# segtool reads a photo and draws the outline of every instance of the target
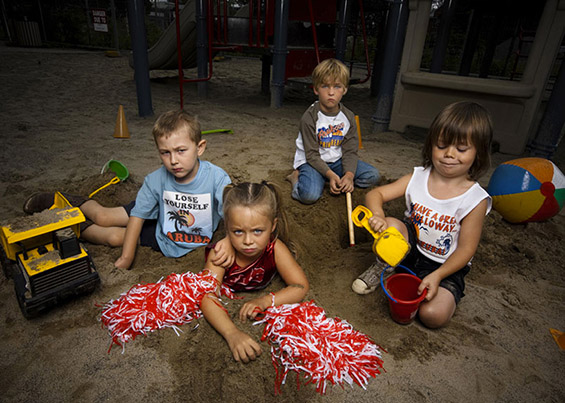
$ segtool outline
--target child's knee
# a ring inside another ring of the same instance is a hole
[[[81,209],[81,210],[85,216],[96,224],[102,226],[108,226],[104,225],[107,220],[104,212],[104,208],[93,201],[89,201],[88,205],[85,204]]]
[[[109,231],[109,233],[106,239],[106,242],[108,246],[113,247],[121,247],[123,244],[124,236],[124,232],[119,229],[115,231]]]
[[[433,329],[440,328],[444,326],[448,323],[450,318],[446,319],[437,315],[437,312],[431,312],[425,309],[420,309],[419,314],[419,318],[422,323],[427,327]]]
[[[441,305],[436,303],[429,303],[429,302],[421,305],[418,313],[420,321],[427,327],[433,329],[442,327],[448,324],[452,317],[455,310],[455,304],[445,304]]]
[[[125,221],[125,225],[127,225],[127,215],[124,215],[124,217],[118,216],[115,210],[107,208],[100,206],[100,208],[95,209],[91,210],[87,216],[91,220],[96,224],[102,227],[107,227],[122,226],[122,221]]]
[[[378,184],[380,180],[380,175],[378,170],[377,169],[373,169],[366,172],[361,175],[355,179],[355,185],[361,188],[365,188],[374,186],[378,185]]]
[[[316,202],[320,199],[321,195],[307,194],[301,194],[297,196],[299,197],[295,197],[295,199],[306,205],[314,204]]]
[[[390,216],[385,218],[385,219],[387,223],[387,228],[392,227],[396,228],[402,235],[407,241],[409,236],[408,231],[405,223],[402,221],[396,218]]]
[[[321,197],[323,189],[314,189],[311,187],[303,186],[299,183],[294,188],[292,192],[292,197],[297,200],[304,204],[312,204],[318,201]]]

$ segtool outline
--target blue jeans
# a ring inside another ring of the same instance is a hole
[[[305,204],[313,204],[321,197],[327,178],[321,174],[308,163],[305,163],[298,167],[299,175],[298,180],[292,190],[292,197],[297,200]],[[362,188],[366,188],[377,184],[380,178],[378,170],[371,165],[360,160],[359,159],[354,177],[354,185]],[[329,168],[341,178],[344,175],[341,158],[333,163],[328,163]]]

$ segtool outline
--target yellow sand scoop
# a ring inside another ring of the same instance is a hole
[[[353,210],[352,219],[355,225],[359,227],[363,227],[372,234],[375,239],[372,248],[373,252],[379,256],[382,260],[392,267],[396,267],[406,256],[410,250],[410,245],[396,228],[390,227],[380,233],[375,232],[370,226],[368,219],[373,216],[372,212],[364,206],[360,205]]]

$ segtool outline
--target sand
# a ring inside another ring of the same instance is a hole
[[[565,221],[564,212],[546,222],[517,225],[507,224],[495,210],[487,217],[481,242],[468,278],[466,294],[447,328],[429,331],[417,321],[402,327],[391,320],[386,298],[381,290],[366,296],[354,295],[349,285],[373,260],[370,236],[360,228],[355,230],[357,245],[349,248],[345,198],[325,194],[315,206],[304,206],[290,199],[286,175],[290,174],[298,119],[314,98],[309,90],[287,90],[283,109],[271,110],[269,96],[260,94],[260,60],[229,57],[215,65],[207,99],[197,97],[196,85],[185,85],[185,108],[199,116],[204,130],[232,129],[234,134],[210,134],[204,158],[226,169],[234,181],[272,180],[281,186],[294,240],[299,248],[299,260],[312,286],[307,298],[325,309],[328,316],[343,318],[383,347],[385,372],[370,381],[366,391],[359,387],[329,387],[326,396],[319,396],[311,384],[298,389],[295,377],[290,376],[277,401],[373,402],[538,401],[565,401],[565,356],[550,335],[550,327],[565,331],[563,265],[564,260]],[[203,319],[183,327],[179,337],[170,329],[161,330],[127,344],[123,355],[118,347],[107,353],[111,338],[99,322],[100,306],[141,282],[154,282],[173,272],[200,271],[203,263],[203,249],[178,259],[169,259],[145,247],[139,250],[132,270],[126,271],[112,267],[121,250],[87,244],[102,281],[92,294],[77,298],[37,318],[26,320],[19,310],[11,280],[0,276],[0,401],[123,401],[209,401],[252,402],[274,401],[274,372],[267,343],[261,343],[264,353],[252,364],[235,363],[225,342]],[[121,205],[133,198],[145,175],[161,165],[149,132],[155,117],[139,118],[133,73],[125,57],[109,58],[102,52],[67,50],[38,50],[0,47],[1,139],[0,223],[24,216],[21,207],[26,197],[37,191],[63,190],[86,195],[107,181],[99,171],[109,159],[118,159],[130,170],[130,179],[100,191],[94,198],[107,205]],[[360,116],[364,144],[359,157],[379,168],[385,180],[394,180],[418,165],[424,130],[412,130],[407,133],[370,134],[370,117],[376,107],[366,84],[351,88],[343,102]],[[150,86],[155,116],[179,106],[177,81],[174,72],[156,72]],[[124,106],[130,139],[115,139],[113,135],[119,104]],[[263,329],[248,322],[239,325],[258,340]],[[403,203],[399,201],[386,206],[388,214],[402,215]],[[354,191],[353,206],[362,203],[365,190]],[[235,315],[243,301],[230,301],[228,311]],[[517,156],[494,154],[494,165]],[[280,289],[282,282],[276,278],[266,291]],[[492,170],[480,182],[486,186]],[[563,158],[557,162],[564,171]],[[246,300],[255,294],[243,293]]]

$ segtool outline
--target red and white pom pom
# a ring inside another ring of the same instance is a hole
[[[308,383],[316,383],[316,390],[321,394],[325,394],[327,381],[339,385],[356,383],[365,389],[369,379],[384,371],[380,349],[369,337],[357,331],[347,322],[338,318],[327,318],[323,309],[315,305],[313,301],[296,304],[289,304],[276,307],[269,307],[264,313],[264,317],[255,324],[266,323],[261,340],[267,340],[271,346],[271,359],[276,370],[275,393],[280,393],[280,389],[290,371],[296,372],[298,377],[302,371]]]
[[[134,339],[138,334],[145,334],[164,327],[172,327],[178,335],[178,326],[188,323],[203,316],[199,305],[206,294],[212,293],[217,289],[218,281],[210,272],[198,273],[187,272],[183,274],[172,273],[163,281],[147,284],[138,284],[115,300],[111,301],[104,305],[100,320],[108,329],[112,339],[109,351],[114,343],[123,347],[129,341]],[[230,289],[222,285],[221,292],[229,298],[235,297]]]

